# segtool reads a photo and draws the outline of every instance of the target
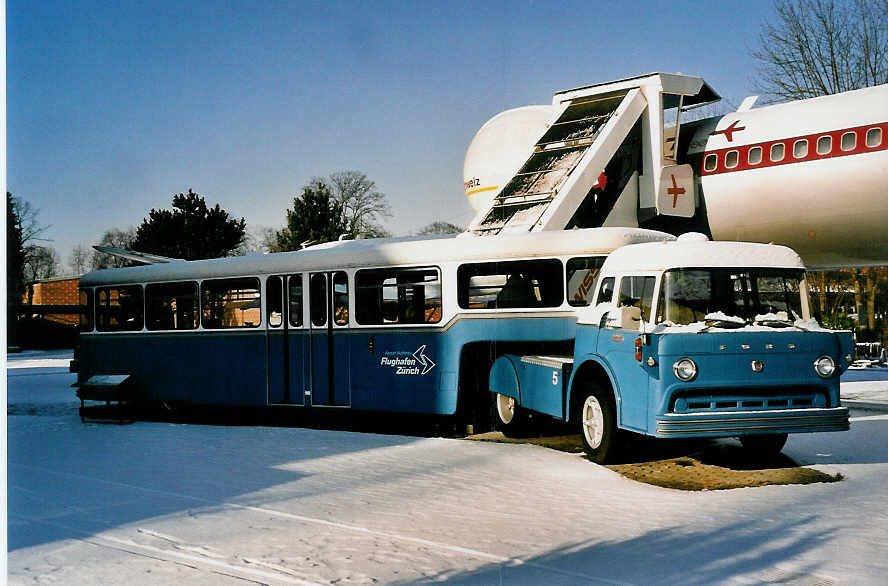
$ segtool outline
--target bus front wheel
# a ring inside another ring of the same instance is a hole
[[[590,460],[599,464],[603,464],[612,460],[616,453],[617,430],[614,403],[610,393],[595,384],[586,389],[585,395],[578,404],[576,415],[580,430],[584,450]]]

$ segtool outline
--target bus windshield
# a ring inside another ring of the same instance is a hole
[[[710,269],[673,269],[664,273],[657,310],[657,322],[681,325],[702,322],[720,327],[740,327],[753,323],[774,326],[791,326],[796,320],[805,318],[802,303],[804,271],[799,269],[761,269],[714,268]]]

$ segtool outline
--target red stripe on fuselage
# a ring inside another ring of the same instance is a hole
[[[879,123],[800,136],[740,146],[735,146],[703,152],[697,171],[699,175],[706,176],[790,164],[872,152],[888,150],[888,122]],[[881,128],[881,142],[873,147],[866,147],[866,135],[869,129]],[[849,132],[856,132],[856,143],[853,149],[841,150],[841,136]],[[794,158],[794,144],[800,140],[808,140],[808,151],[805,157]],[[772,145],[784,143],[784,158],[779,161],[770,161],[770,154]],[[817,141],[824,136],[831,136],[831,150],[823,154],[817,154]],[[749,151],[756,147],[762,147],[761,162],[755,164],[749,164]],[[736,167],[726,167],[727,154],[732,151],[738,151],[738,161]],[[716,155],[717,165],[711,170],[706,170],[706,159],[711,155]]]

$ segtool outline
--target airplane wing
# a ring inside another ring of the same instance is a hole
[[[111,246],[94,245],[93,248],[99,252],[120,257],[136,262],[144,264],[153,264],[175,262],[185,262],[184,259],[172,258],[135,251],[131,251]]]

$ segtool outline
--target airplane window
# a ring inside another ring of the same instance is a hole
[[[832,148],[831,142],[831,136],[822,136],[818,138],[817,144],[816,151],[818,155],[822,155],[829,154]]]
[[[704,163],[704,171],[714,171],[717,166],[717,154],[710,154],[705,157]]]
[[[739,154],[737,150],[732,150],[727,153],[725,159],[725,166],[728,168],[733,168],[737,166],[739,159]]]
[[[750,149],[748,153],[748,163],[751,165],[755,165],[760,163],[762,159],[762,147],[757,146]]]
[[[866,146],[870,148],[876,147],[880,145],[882,141],[882,128],[872,128],[867,131],[866,138]]]
[[[841,151],[849,151],[854,149],[856,145],[856,132],[848,132],[843,134],[841,138]]]
[[[805,139],[795,141],[793,148],[793,156],[798,159],[806,157],[808,153],[808,141]]]
[[[782,143],[776,143],[771,146],[770,155],[770,161],[775,162],[782,161],[784,157],[785,151],[785,145]]]

